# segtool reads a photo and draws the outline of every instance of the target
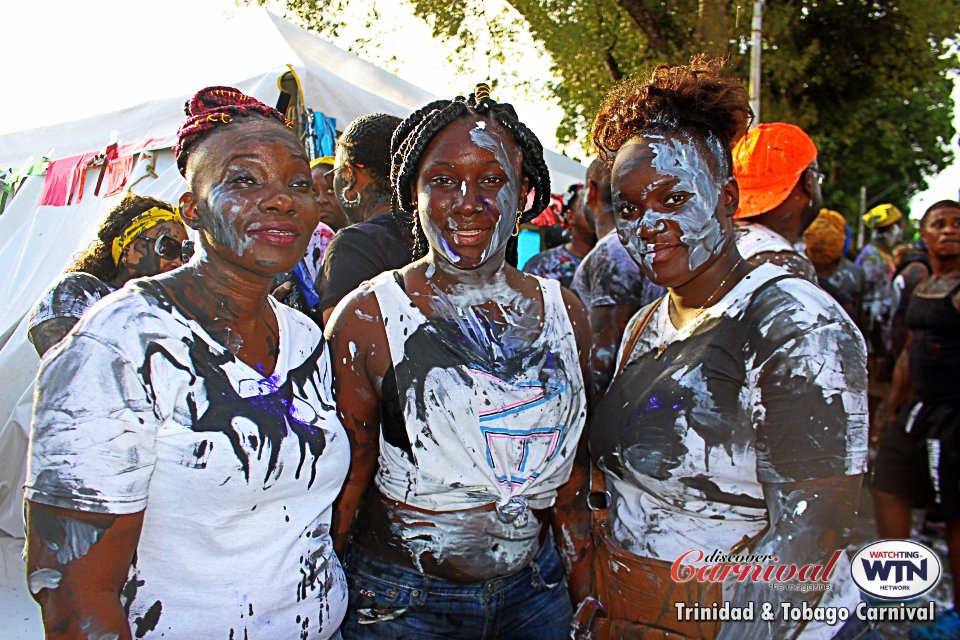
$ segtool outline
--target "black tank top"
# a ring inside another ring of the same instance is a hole
[[[959,283],[947,295],[934,297],[924,294],[922,290],[915,290],[911,297],[907,312],[907,326],[913,334],[909,355],[910,384],[915,395],[922,400],[960,399],[960,329],[960,314],[951,301],[960,289]]]

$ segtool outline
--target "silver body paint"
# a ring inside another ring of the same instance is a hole
[[[627,221],[616,215],[617,232],[621,242],[636,263],[651,271],[654,257],[653,247],[640,236],[641,228],[662,228],[665,220],[671,220],[679,226],[682,234],[680,240],[688,249],[688,266],[691,271],[701,266],[721,247],[723,239],[722,230],[715,213],[724,179],[716,176],[707,163],[703,153],[691,141],[651,134],[646,134],[646,138],[653,141],[648,145],[654,154],[652,164],[659,174],[678,178],[675,190],[692,193],[694,197],[678,211],[671,213],[660,213],[647,209],[638,220]],[[709,136],[706,143],[712,147],[720,144],[713,136]],[[722,152],[714,155],[723,158]]]
[[[37,594],[43,589],[57,589],[62,579],[62,573],[54,569],[44,568],[30,573],[28,577],[28,583],[29,589],[32,594]]]
[[[497,207],[500,215],[493,238],[482,255],[481,264],[494,255],[503,247],[510,238],[516,222],[513,214],[518,206],[519,190],[519,185],[514,178],[519,172],[511,155],[508,151],[501,136],[491,134],[485,127],[486,123],[478,120],[476,127],[470,132],[471,140],[478,146],[493,152],[497,160],[508,176],[508,182],[502,186],[497,195]]]
[[[432,557],[440,564],[475,575],[499,576],[514,573],[528,564],[539,550],[539,535],[542,524],[531,511],[523,523],[503,523],[495,511],[454,511],[433,513],[427,518],[424,513],[401,506],[392,507],[389,517],[394,534],[403,539],[403,545],[415,567],[424,573],[423,558],[425,554]]]
[[[54,553],[58,564],[65,565],[74,560],[84,557],[92,546],[102,537],[106,529],[96,525],[69,517],[57,516],[51,516],[57,520],[62,529],[63,539],[54,541],[47,534],[42,537],[44,543],[50,551]]]
[[[242,231],[234,230],[227,221],[234,219],[239,216],[242,209],[241,205],[232,204],[224,215],[217,215],[210,206],[205,207],[210,224],[208,232],[214,241],[227,247],[238,256],[242,256],[254,244],[254,239]],[[206,242],[211,242],[209,237]]]

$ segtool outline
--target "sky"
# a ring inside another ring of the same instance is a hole
[[[216,43],[204,34],[204,26],[216,21],[235,20],[246,12],[260,10],[255,6],[239,6],[232,0],[114,0],[46,0],[42,2],[13,2],[4,7],[5,34],[0,39],[0,59],[4,63],[5,96],[0,102],[0,134],[78,119],[173,95],[188,94],[207,84],[220,84],[249,77],[250,69],[231,69],[229,62],[218,58],[218,66],[231,77],[209,79],[203,61],[218,56]],[[432,42],[428,26],[412,14],[403,0],[378,0],[381,24],[390,25],[381,36],[383,50],[396,51],[395,58],[378,62],[406,80],[442,97],[467,93],[476,82],[495,72],[481,67],[482,60],[459,60],[478,77],[463,78],[447,60],[453,48]],[[555,101],[549,100],[543,88],[550,77],[549,59],[528,40],[528,50],[510,55],[511,60],[521,60],[521,74],[534,82],[532,96],[519,90],[495,92],[494,97],[512,102],[546,146],[556,147],[554,132],[563,114]],[[960,185],[960,161],[930,180],[930,188],[914,197],[910,207],[917,217],[927,205],[944,198],[957,198]],[[186,47],[195,52],[196,65],[180,66],[164,62],[164,47]],[[355,27],[341,32],[339,45],[365,34],[358,20]],[[503,0],[486,0],[488,8],[504,6]],[[954,102],[960,105],[960,83],[954,89]],[[960,108],[955,114],[955,127],[960,129]],[[952,146],[960,154],[955,138]]]

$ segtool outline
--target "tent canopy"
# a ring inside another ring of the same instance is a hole
[[[341,128],[358,116],[369,113],[385,112],[402,118],[438,97],[388,72],[265,10],[259,9],[210,27],[215,30],[207,36],[222,42],[217,60],[204,60],[206,84],[230,84],[268,104],[275,105],[279,94],[276,78],[289,68],[293,68],[299,77],[307,106],[337,120]],[[179,95],[152,101],[90,118],[0,136],[0,168],[15,167],[45,156],[52,159],[101,150],[114,138],[127,145],[155,138],[170,146],[183,113],[183,105],[190,95]],[[545,154],[555,191],[560,192],[569,184],[582,181],[586,170],[580,163],[548,149]],[[163,65],[196,65],[188,47],[170,47],[163,52]]]

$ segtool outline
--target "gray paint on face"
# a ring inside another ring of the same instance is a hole
[[[674,189],[692,194],[691,198],[678,210],[668,213],[662,213],[647,209],[638,220],[624,220],[620,215],[616,215],[616,225],[619,238],[635,261],[652,271],[655,246],[641,237],[641,229],[663,230],[668,219],[681,227],[681,242],[688,248],[688,266],[691,271],[696,270],[721,248],[724,239],[722,229],[716,216],[716,211],[725,181],[714,175],[703,152],[686,135],[668,136],[648,134],[643,137],[651,141],[648,146],[655,153],[651,163],[658,174],[677,179]],[[715,157],[719,154],[713,147],[721,143],[711,134],[706,142]]]
[[[502,186],[497,195],[496,202],[500,216],[497,222],[496,229],[490,243],[482,255],[481,264],[500,251],[508,241],[515,226],[516,219],[512,215],[514,211],[519,205],[519,186],[517,177],[520,173],[514,161],[513,154],[509,153],[504,143],[503,137],[492,133],[486,129],[486,123],[481,119],[470,133],[471,140],[478,146],[492,152],[508,177],[507,183]]]

